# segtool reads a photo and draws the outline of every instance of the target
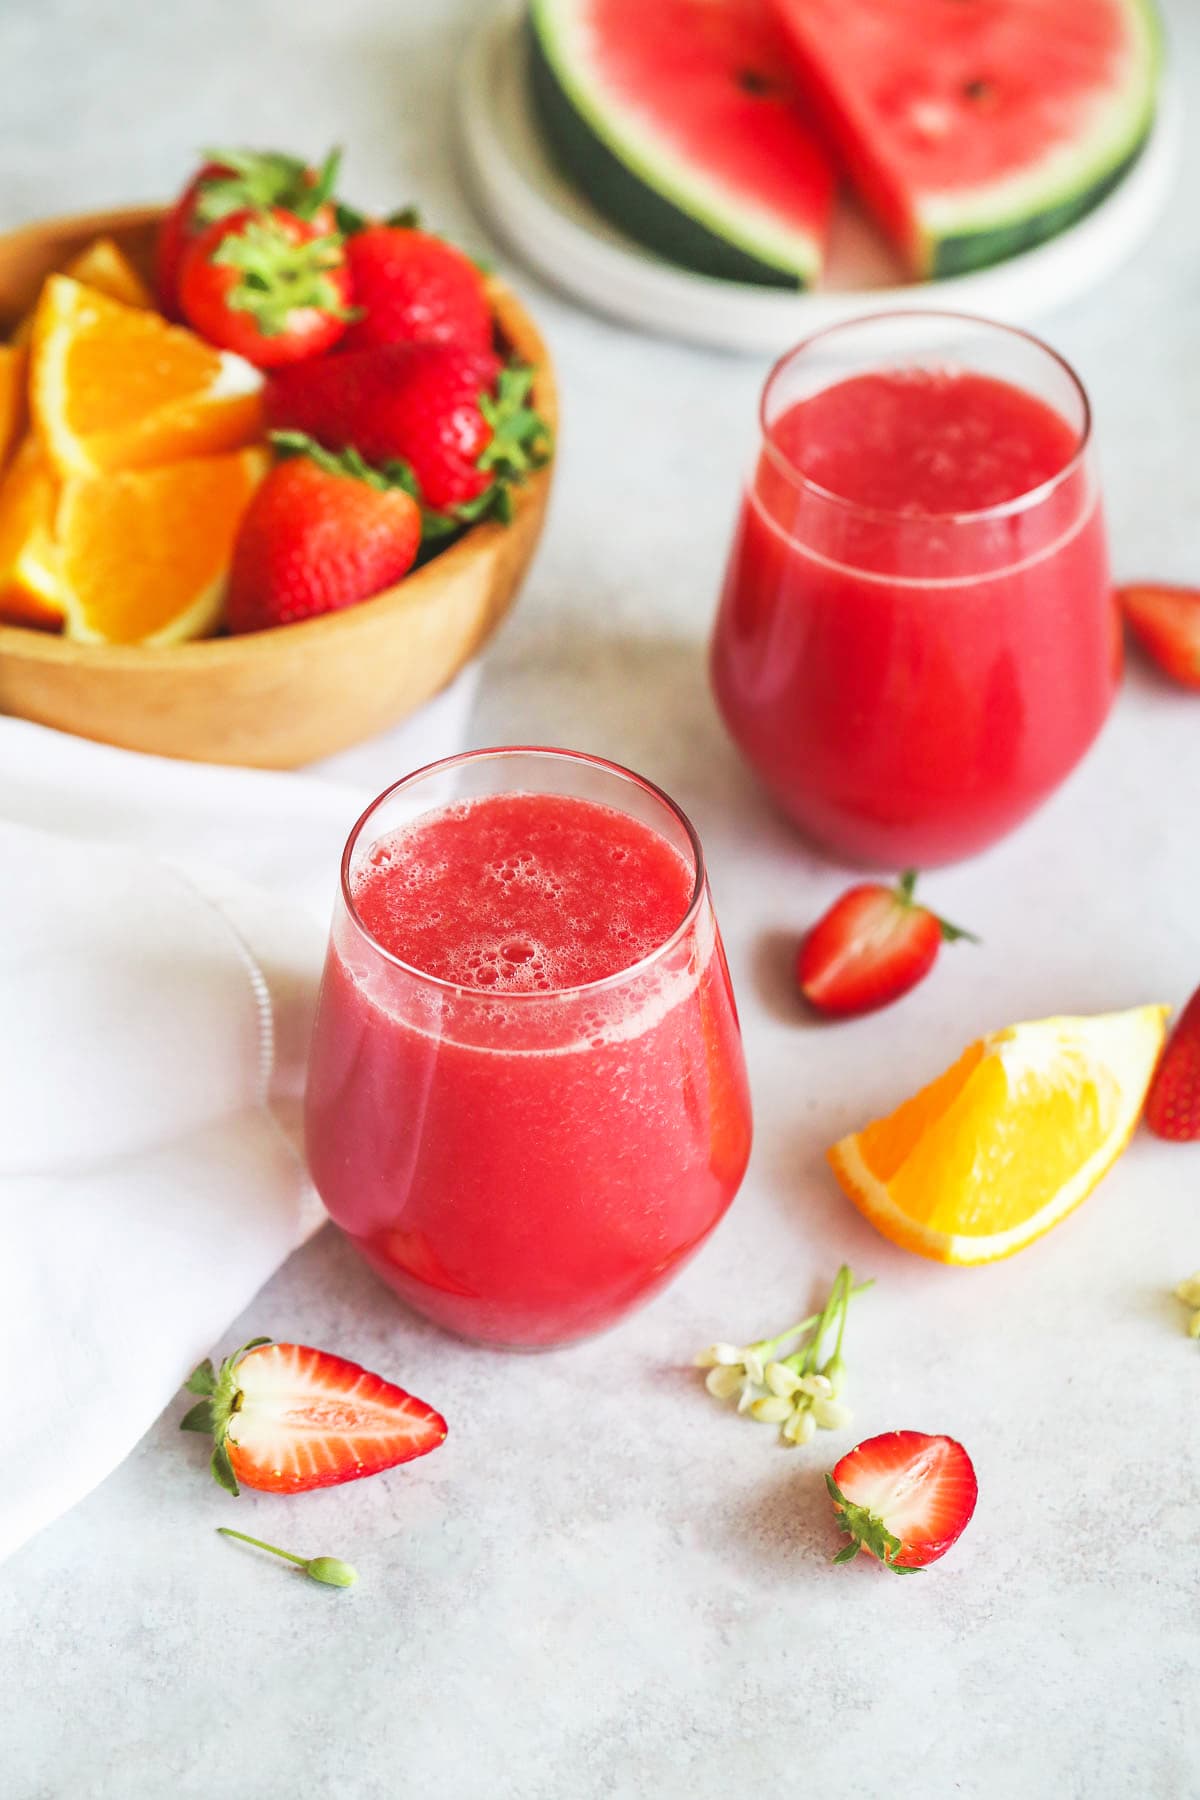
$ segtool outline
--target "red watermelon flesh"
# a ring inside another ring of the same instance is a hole
[[[1107,192],[1141,146],[1152,120],[1158,56],[1157,23],[1149,0],[772,0],[786,34],[798,78],[829,132],[859,192],[916,274],[947,273],[999,259],[1060,229]]]
[[[767,0],[530,0],[535,96],[543,126],[564,164],[592,200],[628,231],[672,258],[709,272],[785,284],[814,280],[821,268],[836,184],[832,158],[797,87],[786,37]]]
[[[688,161],[727,182],[732,191],[750,195],[805,231],[828,222],[835,180],[829,155],[816,136],[792,74],[787,39],[765,0],[593,0],[589,9],[596,31],[597,72],[634,112],[644,109],[658,133]]]

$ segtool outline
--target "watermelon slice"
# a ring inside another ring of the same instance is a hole
[[[1160,37],[1151,0],[772,0],[791,45],[797,74],[869,208],[917,276],[947,275],[998,261],[1054,234],[1087,212],[1112,188],[1142,148],[1153,118]]]
[[[821,271],[835,183],[832,163],[799,101],[784,38],[766,0],[531,0],[532,88],[540,123],[560,163],[597,208],[630,235],[670,260],[710,275],[791,288],[812,283]]]

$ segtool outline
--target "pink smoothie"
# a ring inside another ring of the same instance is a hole
[[[736,1019],[725,962],[706,903],[681,933],[692,899],[694,871],[658,831],[624,813],[568,795],[510,793],[473,800],[428,815],[372,847],[353,885],[354,912],[335,933],[324,977],[309,1077],[307,1146],[315,1181],[332,1215],[395,1290],[435,1321],[469,1337],[520,1347],[556,1343],[601,1329],[664,1283],[721,1218],[741,1178],[749,1148],[749,1108]]]
[[[714,639],[713,678],[720,707],[734,736],[785,810],[807,831],[848,857],[895,866],[947,861],[981,848],[1014,826],[1057,786],[1095,738],[1111,704],[1120,670],[1120,643],[1098,498],[1071,425],[1040,398],[1008,382],[971,371],[913,369],[854,376],[798,402],[772,423],[735,537]]]

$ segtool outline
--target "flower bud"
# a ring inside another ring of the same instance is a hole
[[[790,1417],[793,1409],[790,1399],[779,1395],[771,1394],[755,1400],[750,1407],[751,1414],[756,1420],[766,1423],[781,1424]]]
[[[764,1368],[762,1358],[755,1348],[751,1346],[739,1351],[739,1355],[743,1363],[748,1380],[760,1386],[764,1383]]]
[[[740,1347],[719,1341],[707,1347],[696,1355],[695,1361],[697,1366],[704,1367],[740,1365],[743,1359],[743,1352]]]
[[[1196,1311],[1192,1316],[1189,1322],[1188,1329],[1188,1334],[1191,1339],[1200,1339],[1200,1311]]]
[[[743,1379],[741,1367],[718,1365],[710,1369],[706,1377],[705,1384],[708,1392],[719,1400],[727,1400],[740,1390]]]
[[[355,1584],[358,1578],[356,1570],[350,1565],[339,1559],[330,1557],[317,1557],[303,1564],[304,1573],[314,1580],[329,1585],[345,1587]]]
[[[788,1397],[794,1395],[801,1385],[801,1379],[793,1368],[780,1361],[773,1361],[767,1364],[764,1372],[766,1385],[774,1395]]]
[[[812,1403],[812,1414],[818,1426],[824,1429],[835,1430],[842,1430],[851,1422],[852,1414],[848,1408],[835,1400],[819,1398]]]
[[[1180,1283],[1175,1290],[1176,1297],[1190,1307],[1200,1308],[1200,1271],[1198,1273]]]
[[[807,1444],[814,1436],[817,1428],[813,1413],[806,1404],[795,1408],[782,1429],[782,1435],[785,1440],[796,1445]]]
[[[844,1361],[839,1352],[835,1353],[826,1363],[822,1371],[822,1375],[830,1384],[830,1394],[832,1398],[840,1394],[844,1385],[846,1369]]]

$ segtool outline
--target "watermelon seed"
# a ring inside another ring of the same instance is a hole
[[[738,71],[736,77],[737,83],[748,93],[755,95],[765,95],[771,93],[773,85],[770,78],[753,69],[745,69]]]
[[[983,104],[990,104],[995,102],[997,98],[997,91],[993,83],[983,79],[975,79],[965,83],[962,91],[968,100]]]

